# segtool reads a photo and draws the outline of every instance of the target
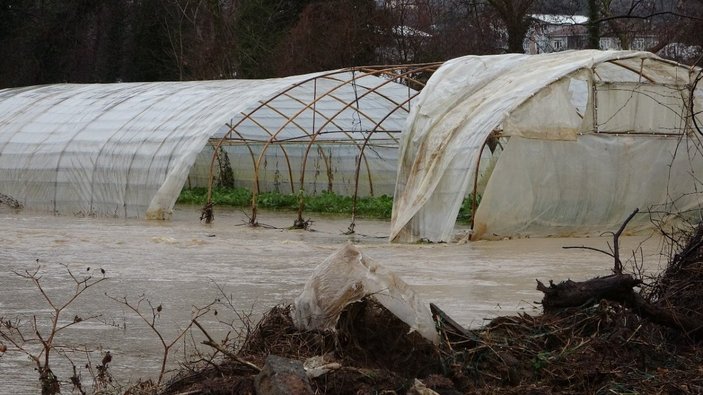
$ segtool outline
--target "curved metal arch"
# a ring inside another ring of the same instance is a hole
[[[386,75],[394,78],[388,82],[399,79],[417,83],[423,87],[425,83],[409,77],[410,72],[400,74],[393,74],[389,71],[395,70],[413,68],[412,72],[416,72],[429,71],[434,72],[443,62],[436,62],[434,63],[428,63],[412,65],[390,66],[375,66],[355,67],[342,69],[318,75],[296,83],[281,91],[264,101],[260,101],[260,104],[246,113],[241,113],[242,117],[238,122],[233,125],[229,132],[222,137],[221,141],[228,139],[232,130],[234,130],[246,120],[249,119],[253,121],[253,114],[265,107],[282,95],[286,94],[292,90],[309,82],[322,78],[326,78],[335,75],[346,73],[356,70],[361,71],[367,74],[376,76],[381,75]],[[261,128],[272,137],[273,134],[264,127]],[[343,85],[350,81],[338,80],[343,82]],[[309,105],[302,110],[304,110],[311,107]],[[298,113],[293,117],[298,117]],[[309,137],[311,133],[306,133]]]
[[[217,144],[210,144],[210,141],[207,142],[213,147],[213,155],[210,166],[210,170],[208,176],[208,185],[212,185],[214,181],[214,171],[213,166],[216,159],[217,150],[220,149],[223,144],[221,138]],[[243,137],[240,133],[235,130],[231,130],[239,136],[239,140],[245,145],[250,154],[252,161],[253,166],[255,162],[255,155],[249,141]],[[211,188],[208,188],[207,197],[207,202],[211,202]],[[232,125],[228,124],[227,126],[231,129]]]
[[[351,222],[348,228],[348,234],[351,234],[355,232],[355,225],[357,205],[358,196],[359,178],[361,170],[361,158],[365,156],[365,150],[369,142],[372,135],[377,127],[399,109],[403,108],[402,106],[411,102],[419,93],[419,92],[414,95],[402,103],[398,104],[395,109],[386,114],[382,119],[378,121],[374,127],[365,138],[360,150],[359,160],[357,162],[355,172],[355,186],[354,193],[352,197],[352,215]],[[370,185],[372,184],[372,180],[368,163],[365,159]]]
[[[250,219],[251,225],[256,224],[257,204],[257,198],[260,189],[259,180],[259,169],[261,161],[269,146],[277,142],[275,139],[289,124],[306,110],[312,108],[315,114],[314,106],[322,99],[317,97],[312,102],[306,105],[295,113],[292,117],[288,117],[286,121],[275,133],[271,133],[267,128],[262,129],[271,136],[264,144],[254,167],[254,177],[255,181],[252,193],[252,215]],[[276,95],[263,102],[237,123],[237,126],[246,119],[250,119],[254,122],[251,115],[262,108],[268,107],[270,103],[279,97],[304,84],[313,81],[316,87],[317,79],[326,76],[317,76],[295,84],[280,92]],[[331,92],[341,88],[346,84],[342,84],[331,89],[327,92]],[[313,137],[315,133],[310,134],[303,129],[303,132],[309,137]],[[345,71],[336,71],[327,75],[337,74],[347,72]],[[291,184],[292,182],[292,170],[289,163],[289,174],[291,174]],[[228,137],[229,133],[223,137],[223,140]],[[211,184],[207,187],[211,190],[212,186]],[[323,127],[330,123],[328,120]],[[307,157],[308,148],[304,161]]]
[[[360,151],[360,158],[363,157],[363,150],[362,146],[367,146],[370,138],[382,122],[386,119],[400,107],[404,104],[409,103],[419,92],[407,99],[400,105],[396,102],[383,95],[381,95],[377,92],[378,88],[382,87],[393,82],[394,81],[389,79],[382,83],[371,89],[368,90],[361,95],[356,97],[356,107],[353,106],[353,103],[347,103],[330,118],[335,118],[349,108],[353,108],[357,111],[361,111],[358,108],[358,100],[373,93],[385,98],[397,106],[388,114],[383,118],[381,122],[376,123],[365,140],[362,144],[357,143],[355,139],[347,133],[344,132]],[[310,147],[315,141],[319,135],[319,131],[330,123],[326,122],[316,131],[306,150],[306,154],[303,160],[303,167],[301,173],[301,187],[304,182],[305,166],[307,155],[310,149]],[[344,85],[355,82],[354,72],[357,68],[352,68],[352,78],[344,81]],[[401,74],[393,74],[397,79],[416,71],[412,71],[407,71]],[[332,90],[328,91],[328,95],[343,103],[340,99],[330,94],[329,92],[336,91],[339,87]],[[358,190],[358,173],[357,175],[357,184],[354,189]],[[364,73],[361,78],[370,75],[370,73]],[[366,117],[370,120],[373,120],[369,117]],[[435,67],[439,67],[438,63]],[[368,161],[367,166],[368,168]]]
[[[257,198],[259,191],[258,170],[262,159],[266,151],[270,145],[276,142],[274,139],[285,129],[285,127],[306,110],[312,108],[315,114],[315,105],[320,101],[327,96],[347,85],[357,80],[354,76],[350,79],[339,79],[341,83],[325,92],[319,97],[315,94],[315,99],[311,102],[303,107],[285,122],[271,137],[262,150],[257,161],[255,168],[255,173],[256,187],[252,194],[252,215],[250,221],[252,224],[256,224]],[[320,133],[320,131],[330,124],[332,119],[334,119],[346,110],[352,107],[352,103],[341,102],[345,105],[330,117],[324,116],[327,120],[318,129],[307,135],[312,137],[306,148],[301,168],[300,185],[301,191],[304,186],[305,173],[308,157],[311,147],[315,142]],[[394,81],[388,80],[361,95],[356,97],[357,102],[360,97],[364,97],[374,92],[379,88]],[[301,202],[298,214],[298,219],[297,223],[302,223],[302,208],[305,203]],[[359,148],[360,146],[348,132],[341,132]],[[351,71],[343,70],[333,74],[345,74]],[[354,74],[355,70],[353,68],[350,73]]]
[[[423,88],[426,82],[416,78],[416,73],[431,73],[441,66],[442,62],[410,65],[388,66],[367,66],[346,68],[316,75],[307,79],[294,83],[263,101],[246,113],[242,112],[242,118],[232,125],[229,130],[214,147],[213,157],[211,161],[208,188],[208,204],[211,200],[215,156],[218,149],[236,133],[242,140],[247,140],[236,130],[244,121],[249,120],[263,130],[269,137],[264,142],[258,157],[254,162],[254,187],[252,193],[252,216],[249,222],[256,224],[256,209],[257,197],[260,191],[259,172],[262,159],[271,145],[280,145],[286,158],[291,186],[294,193],[292,170],[284,144],[293,139],[277,140],[277,136],[291,123],[302,132],[300,138],[309,138],[305,153],[301,170],[301,187],[303,186],[307,159],[311,147],[322,133],[323,129],[330,124],[340,127],[335,121],[338,116],[350,108],[356,111],[374,124],[372,129],[360,144],[353,136],[342,128],[340,132],[360,150],[356,172],[359,173],[362,159],[366,162],[370,183],[372,176],[363,150],[368,146],[374,133],[385,132],[394,142],[399,140],[388,131],[379,130],[381,123],[400,110],[410,111],[405,107],[417,94],[412,95],[408,85],[409,98],[400,103],[380,92],[380,88],[394,82],[403,81],[406,85],[411,84]],[[354,105],[359,99],[374,94],[393,104],[392,109],[378,122]],[[355,98],[354,102],[347,102],[336,96],[334,92],[369,76],[382,77],[387,79],[372,87],[364,86],[365,92]],[[256,113],[265,107],[288,119],[275,132],[266,128],[256,121]],[[304,105],[294,115],[286,116],[272,103],[282,96],[290,98]],[[316,130],[308,131],[295,120],[307,110],[312,110],[315,117],[320,116],[326,121],[320,126],[312,126]],[[296,99],[290,91],[315,81],[315,99],[306,104],[304,100]],[[316,110],[314,106],[324,98],[330,98],[343,104],[342,108],[328,116]],[[317,82],[320,78],[337,81],[337,85],[317,96]],[[355,174],[355,184],[354,203],[358,194],[359,174]],[[339,78],[340,74],[352,73],[352,78]],[[356,72],[361,72],[361,76],[355,76]]]
[[[315,131],[311,139],[306,148],[301,168],[300,179],[300,189],[304,187],[307,159],[311,148],[320,134],[320,131],[330,123],[328,119],[319,129]],[[374,88],[373,90],[369,89],[361,95],[355,95],[355,103],[350,102],[346,104],[340,109],[330,118],[333,119],[349,108],[355,108],[357,112],[359,99],[376,92],[377,89],[394,81],[387,80]],[[363,159],[367,166],[369,181],[371,183],[371,178],[370,169],[368,165],[368,161],[363,154],[362,144],[357,143],[355,139],[346,132],[342,132],[349,137],[349,139],[360,150],[359,161]],[[338,98],[334,97],[331,93],[337,90],[342,86],[355,83],[356,79],[354,70],[352,70],[352,78],[335,88],[330,90],[323,96],[328,95],[338,100]],[[301,200],[298,211],[298,217],[295,223],[299,225],[303,223],[302,213],[305,203]],[[358,190],[358,171],[361,169],[359,164],[355,178],[355,189]],[[373,133],[373,130],[367,137],[367,141]],[[362,77],[367,75],[365,73]]]
[[[325,114],[313,108],[312,110],[314,115],[318,115],[325,119],[327,119],[334,125],[342,129],[342,127],[336,123],[333,119],[329,119]],[[303,136],[307,135],[308,137],[312,135],[306,131],[303,127],[299,126],[297,122],[293,121],[293,119],[297,119],[298,115],[302,115],[302,113],[297,115],[290,121],[304,132]],[[287,93],[283,94],[283,95],[292,100],[299,103],[304,106],[306,106],[305,102]],[[276,109],[269,107],[273,110],[281,115],[285,115],[283,113]]]

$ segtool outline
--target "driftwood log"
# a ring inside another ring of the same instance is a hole
[[[641,284],[641,280],[635,278],[628,274],[594,278],[583,282],[565,281],[555,285],[551,280],[549,288],[537,279],[537,289],[545,294],[542,303],[545,313],[555,312],[566,308],[591,306],[598,303],[602,300],[606,300],[619,303],[631,309],[641,317],[661,325],[683,331],[685,335],[698,340],[703,340],[703,320],[688,316],[679,312],[672,306],[662,306],[648,302],[632,288]]]
[[[641,280],[635,278],[628,274],[617,274],[609,276],[595,278],[582,282],[576,282],[569,280],[563,282],[556,285],[550,280],[549,288],[537,279],[537,289],[545,294],[542,301],[542,305],[545,312],[550,312],[569,307],[574,307],[597,303],[603,299],[622,301],[628,298],[633,291],[633,287],[641,284]]]
[[[550,279],[548,287],[537,279],[537,289],[544,294],[542,305],[545,313],[555,312],[567,308],[590,306],[605,300],[619,303],[629,308],[641,317],[661,325],[683,331],[685,335],[698,340],[703,340],[703,320],[700,315],[687,314],[685,309],[680,309],[668,303],[666,299],[648,301],[633,288],[642,284],[642,280],[628,274],[623,274],[623,267],[619,257],[619,239],[627,224],[639,210],[635,209],[613,236],[613,247],[611,252],[587,247],[563,247],[567,248],[582,248],[596,250],[611,256],[614,260],[613,275],[598,277],[582,282],[576,282],[568,280],[555,285]],[[698,251],[701,242],[696,243],[693,238],[693,246],[686,249],[682,255],[689,255],[693,251]],[[696,236],[703,241],[703,235]],[[677,256],[679,261],[683,256]]]

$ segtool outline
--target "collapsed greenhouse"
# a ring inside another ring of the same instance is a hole
[[[394,241],[450,241],[454,236],[454,226],[463,198],[472,203],[472,239],[532,236],[573,236],[599,234],[616,227],[635,207],[642,211],[627,228],[634,231],[651,227],[653,215],[662,222],[683,213],[698,213],[700,183],[694,175],[703,168],[696,123],[701,124],[701,88],[694,88],[701,69],[685,67],[644,52],[614,51],[577,51],[533,56],[525,55],[470,56],[439,64],[353,68],[278,79],[98,84],[61,84],[0,90],[0,198],[28,209],[63,214],[169,219],[181,188],[224,184],[252,189],[253,197],[252,223],[256,215],[256,194],[265,191],[313,194],[324,191],[356,196],[395,193],[390,239]],[[416,95],[433,72],[426,89]]]
[[[683,214],[699,216],[702,199],[700,174],[703,169],[700,135],[703,88],[697,86],[701,70],[661,59],[651,53],[627,51],[570,51],[536,56],[523,55],[469,56],[447,61],[431,78],[412,109],[401,143],[400,166],[394,201],[390,240],[402,242],[453,240],[456,217],[465,194],[474,198],[471,240],[537,236],[588,236],[616,230],[624,219],[638,207],[641,211],[628,226],[628,231],[637,232],[657,224],[670,223]]]
[[[258,191],[278,189],[292,193],[329,190],[341,194],[393,193],[395,180],[399,134],[414,99],[426,78],[439,64],[353,68],[277,79],[95,84],[60,84],[0,90],[0,195],[18,207],[61,214],[168,219],[183,187],[213,186],[226,170],[234,186],[242,186]]]

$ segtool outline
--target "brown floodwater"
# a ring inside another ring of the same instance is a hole
[[[0,315],[6,319],[21,319],[29,330],[30,319],[36,315],[40,331],[47,332],[50,310],[37,289],[14,272],[33,271],[40,265],[41,285],[54,302],[63,304],[75,289],[63,263],[79,278],[90,273],[100,279],[104,268],[106,280],[88,290],[64,311],[60,324],[68,324],[76,317],[100,317],[83,321],[63,331],[55,343],[75,349],[89,349],[92,353],[67,353],[82,368],[88,356],[97,365],[100,350],[112,352],[111,370],[116,381],[124,385],[139,378],[156,378],[164,350],[155,334],[132,311],[107,296],[136,303],[142,297],[141,311],[152,317],[147,301],[163,307],[155,324],[169,343],[189,322],[193,306],[203,306],[226,295],[239,314],[251,314],[254,320],[273,305],[292,303],[317,264],[348,241],[356,244],[370,257],[399,274],[427,302],[435,303],[461,324],[471,327],[481,326],[486,319],[518,312],[538,313],[541,294],[535,290],[535,279],[560,281],[565,279],[580,280],[611,273],[612,257],[586,249],[563,249],[562,246],[584,246],[606,249],[609,238],[568,239],[529,239],[475,242],[466,244],[392,245],[387,242],[389,221],[357,220],[356,235],[343,235],[349,224],[349,218],[311,214],[314,231],[282,230],[293,223],[293,213],[260,213],[259,221],[275,228],[244,226],[247,218],[241,211],[217,209],[214,224],[201,224],[196,207],[178,206],[171,222],[136,220],[48,216],[0,210]],[[29,358],[10,347],[0,358],[3,393],[33,394],[38,392],[37,375]],[[656,238],[626,237],[622,241],[622,255],[626,258],[642,244],[644,267],[655,274],[666,261],[660,255],[662,241]],[[236,312],[220,306],[199,320],[212,335],[220,340],[231,328],[219,321],[239,323]],[[172,369],[193,349],[179,341],[174,345],[168,365]],[[68,379],[67,364],[61,355],[52,355],[58,377]],[[203,339],[197,330],[193,332],[195,343]],[[88,372],[82,372],[83,380],[90,382]]]

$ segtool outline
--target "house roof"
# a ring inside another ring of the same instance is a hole
[[[544,23],[556,25],[568,25],[583,24],[587,23],[590,19],[586,16],[580,15],[571,15],[549,14],[534,14],[529,15],[534,19]]]

